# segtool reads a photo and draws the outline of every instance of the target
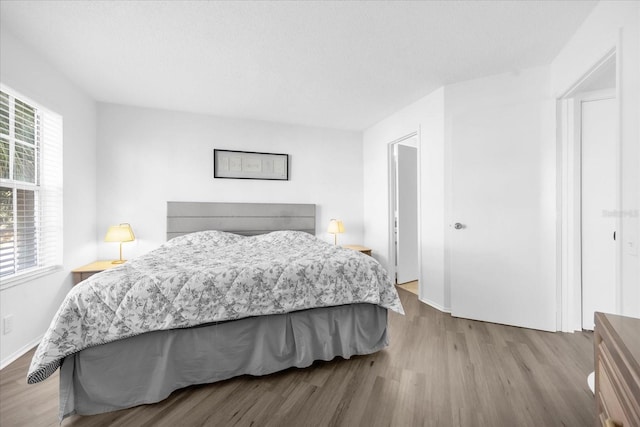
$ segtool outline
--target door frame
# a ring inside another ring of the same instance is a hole
[[[616,191],[614,209],[620,213],[622,200],[621,189],[621,139],[620,135],[621,105],[620,81],[621,59],[618,39],[618,43],[594,64],[566,91],[556,99],[557,145],[557,211],[558,215],[556,224],[557,246],[557,314],[557,329],[567,333],[582,329],[581,220],[581,151],[579,109],[575,106],[584,100],[599,98],[576,98],[582,84],[596,71],[614,57],[616,62],[616,80],[615,91],[617,115],[614,144],[617,173],[615,177]],[[621,271],[622,239],[618,238],[615,242],[616,253],[615,286],[617,312],[621,311]],[[617,216],[615,223],[616,230],[621,231],[621,217]]]
[[[395,284],[397,282],[396,259],[395,225],[396,183],[396,162],[394,156],[394,145],[415,137],[416,138],[417,160],[417,196],[418,216],[417,220],[418,238],[418,291],[420,295],[422,273],[421,232],[421,189],[420,184],[421,178],[421,167],[420,156],[421,150],[420,131],[419,129],[387,143],[388,175],[388,239],[389,245],[388,249],[389,257],[389,264],[388,266],[389,274]]]

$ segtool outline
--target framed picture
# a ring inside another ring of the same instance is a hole
[[[288,154],[265,153],[214,149],[214,178],[252,179],[271,180],[289,180]]]

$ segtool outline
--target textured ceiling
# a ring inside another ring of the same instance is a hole
[[[488,75],[550,63],[595,5],[595,1],[546,1],[302,2],[111,1],[0,1],[1,25],[43,56],[98,101],[316,126],[361,130],[443,85]]]

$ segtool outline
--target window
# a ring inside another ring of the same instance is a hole
[[[1,85],[0,90],[0,277],[3,286],[17,283],[38,273],[43,273],[62,264],[62,118]]]

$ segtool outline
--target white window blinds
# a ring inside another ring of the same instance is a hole
[[[40,273],[62,264],[62,117],[30,101],[1,85],[0,90],[0,278],[3,286],[36,273]]]

